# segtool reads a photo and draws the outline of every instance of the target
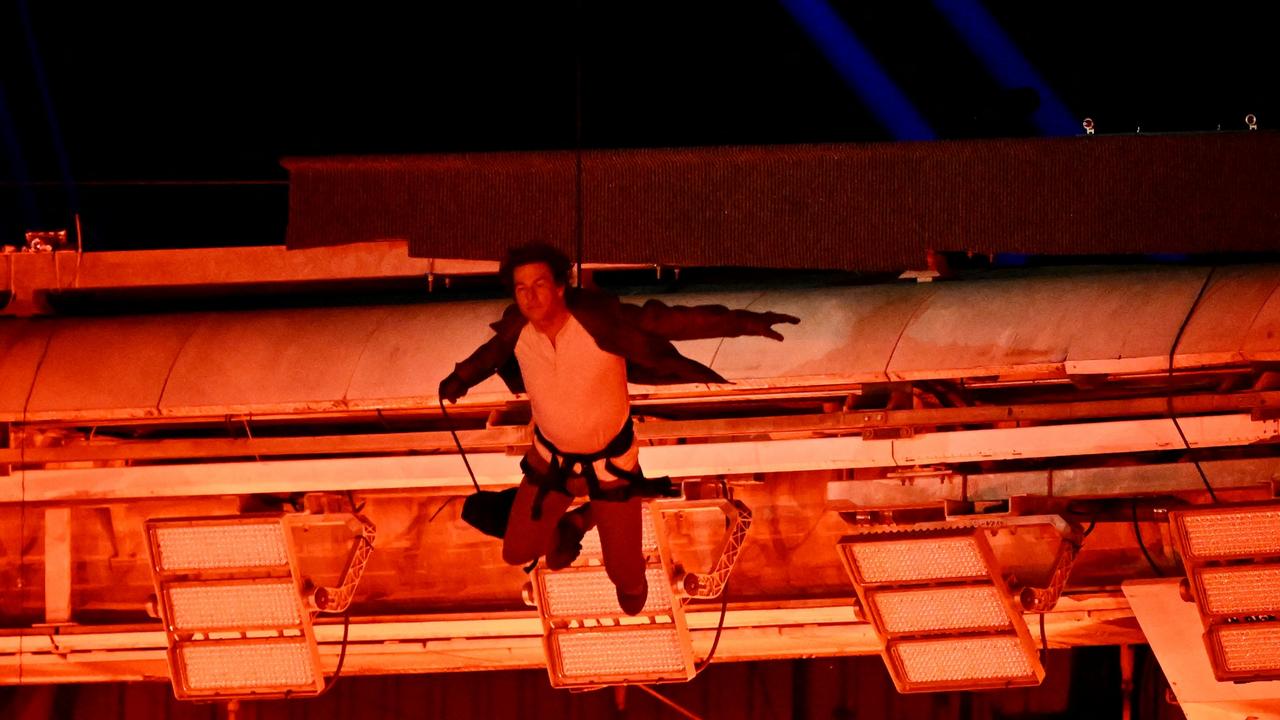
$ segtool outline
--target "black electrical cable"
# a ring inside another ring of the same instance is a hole
[[[354,494],[350,489],[346,493],[352,515],[357,515],[363,511],[366,503],[362,501],[358,505],[355,501]]]
[[[722,632],[727,612],[728,592],[728,582],[726,581],[725,585],[722,589],[721,594],[722,601],[720,614],[715,635],[711,646],[706,657],[695,667],[695,674],[701,673],[704,669],[710,665],[715,654]]]
[[[721,608],[715,636],[707,655],[695,668],[695,674],[699,673],[711,663],[717,648],[722,632],[727,612],[728,588],[729,583],[727,579],[721,590]],[[726,479],[720,478],[720,484],[722,497],[729,498],[729,487]],[[730,520],[726,516],[726,528]]]
[[[432,514],[428,519],[428,523],[434,522],[436,518],[448,505],[457,499],[453,497],[445,499],[440,505]]]
[[[1084,530],[1082,536],[1087,537],[1094,531],[1096,524],[1096,518],[1090,520],[1088,527]]]
[[[583,272],[582,267],[585,238],[585,228],[583,194],[583,47],[584,29],[582,0],[576,0],[575,7],[576,43],[574,49],[574,135],[575,165],[574,188],[575,222],[575,284],[580,290],[583,284]]]
[[[1170,383],[1166,397],[1167,403],[1167,413],[1182,441],[1186,450],[1191,451],[1191,446],[1179,422],[1173,406],[1173,391],[1172,380],[1174,368],[1174,358],[1175,352],[1184,332],[1200,303],[1210,283],[1216,268],[1210,268],[1206,277],[1186,316],[1183,320],[1170,347],[1167,366],[1167,376]],[[1212,502],[1216,504],[1218,500],[1215,493],[1199,460],[1193,458],[1192,461]]]
[[[1132,522],[1138,546],[1154,572],[1159,577],[1164,577],[1165,575],[1161,568],[1157,565],[1146,547],[1141,533],[1137,515],[1137,503],[1136,500],[1131,503],[1132,517]]]
[[[575,99],[575,251],[575,283],[578,288],[582,288],[583,280],[582,264],[584,248],[583,167],[582,130],[581,55],[578,51],[575,58],[575,82],[576,86]],[[579,1],[579,16],[581,3]]]
[[[1041,612],[1039,615],[1039,628],[1041,643],[1041,662],[1042,666],[1047,664],[1048,652],[1047,635],[1045,621],[1045,613]]]
[[[1207,478],[1199,460],[1193,459],[1192,461],[1200,477],[1205,488],[1209,494],[1212,502],[1216,504],[1218,500],[1215,492]],[[1170,415],[1175,427],[1187,450],[1191,449],[1188,440],[1185,435],[1176,416],[1173,416],[1172,411]]]
[[[321,691],[315,697],[319,697],[327,694],[339,679],[344,665],[348,644],[350,621],[350,611],[344,612],[343,634],[341,644],[339,657],[334,674],[330,677],[329,681]]]
[[[445,420],[449,427],[450,432],[457,448],[469,474],[471,480],[476,491],[480,492],[480,487],[468,460],[455,428],[448,415],[443,398],[439,398],[439,405]]]

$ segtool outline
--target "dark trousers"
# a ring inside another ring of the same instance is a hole
[[[591,500],[585,510],[575,511],[588,530],[593,524],[598,528],[605,567],[609,578],[621,593],[634,594],[645,588],[645,560],[642,549],[643,536],[641,498],[634,497],[624,502]],[[503,559],[509,564],[524,565],[555,550],[559,539],[557,525],[562,519],[574,498],[568,494],[554,490],[545,494],[539,519],[534,520],[532,511],[538,488],[526,474],[518,489],[503,540]],[[549,470],[548,465],[535,448],[531,448],[526,457],[536,471]],[[585,487],[580,478],[572,478],[568,485],[572,490],[576,484]],[[634,467],[620,467],[631,472]]]

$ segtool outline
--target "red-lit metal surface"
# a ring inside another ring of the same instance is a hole
[[[923,267],[928,250],[1081,255],[1274,251],[1280,136],[1265,132],[1019,139],[943,142],[764,146],[584,151],[581,155],[582,252],[587,261],[898,271]],[[300,248],[394,238],[409,239],[412,254],[424,257],[497,258],[506,247],[537,237],[569,249],[575,247],[577,216],[574,152],[303,158],[285,159],[290,175],[288,246]]]
[[[1200,470],[1223,500],[1266,500],[1278,483],[1275,356],[1280,350],[1280,275],[1273,264],[1247,267],[1027,271],[959,281],[663,296],[669,302],[710,302],[787,312],[803,317],[781,344],[750,338],[681,343],[681,350],[726,374],[733,386],[631,387],[647,471],[730,483],[755,517],[728,587],[729,610],[717,660],[781,659],[876,652],[874,634],[856,617],[835,544],[861,516],[890,508],[992,515],[1051,502],[1081,528],[1096,520],[1046,626],[1051,647],[1144,642],[1127,604],[1113,589],[1121,582],[1155,574],[1135,541],[1134,514],[1145,548],[1162,572],[1179,572],[1166,526],[1153,510],[1209,501]],[[153,588],[141,529],[147,518],[278,510],[292,492],[352,490],[380,531],[356,597],[345,675],[531,668],[544,663],[538,623],[520,599],[525,574],[501,561],[500,544],[461,522],[458,510],[470,483],[436,406],[436,382],[487,335],[502,301],[0,320],[0,420],[8,431],[0,462],[0,683],[94,682],[164,677],[164,636],[144,611]],[[481,484],[511,484],[528,432],[525,404],[492,379],[451,410]],[[666,518],[674,558],[688,569],[710,567],[725,534],[724,519],[689,513]],[[336,583],[351,540],[318,542],[299,559],[319,586]],[[719,614],[717,601],[687,607],[696,657],[709,650]],[[332,671],[340,651],[341,624],[324,623],[316,628],[325,668]],[[1172,377],[1167,372],[1170,347],[1185,320]],[[66,618],[75,626],[32,629],[32,623]],[[197,250],[182,262],[212,262]]]
[[[1206,269],[1118,270],[908,286],[894,285],[663,297],[669,303],[711,302],[792,313],[805,321],[786,330],[786,343],[750,338],[682,342],[679,348],[693,359],[708,363],[736,384],[721,388],[632,386],[637,397],[847,386],[880,381],[965,378],[1062,379],[1077,375],[1161,373],[1168,369],[1171,346],[1184,321],[1189,328],[1172,358],[1179,369],[1245,364],[1280,357],[1280,269],[1270,265],[1247,273],[1229,270],[1206,290],[1206,298],[1248,296],[1253,301],[1193,303],[1210,272]],[[463,303],[9,321],[1,329],[9,347],[0,357],[5,381],[0,386],[0,412],[10,419],[65,420],[432,407],[438,380],[491,334],[486,324],[499,317],[504,301]],[[502,403],[510,397],[496,379],[471,391],[463,403]],[[1275,282],[1267,295],[1267,272]]]

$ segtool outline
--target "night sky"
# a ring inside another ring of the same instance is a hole
[[[1243,130],[1245,113],[1256,113],[1264,129],[1279,121],[1277,42],[1260,4],[1203,4],[1177,12],[1161,5],[1012,2],[708,2],[644,2],[467,4],[466,10],[355,6],[334,12],[311,4],[271,10],[271,3],[135,4],[10,0],[0,10],[0,235],[13,244],[23,229],[66,226],[73,207],[84,219],[86,249],[282,243],[285,186],[111,185],[121,181],[286,181],[278,162],[283,156],[593,148],[890,141],[935,138],[1021,137],[1077,133],[1081,118],[1093,117],[1101,133]],[[859,88],[848,73],[877,73],[886,85]],[[976,40],[961,27],[973,17],[996,44]],[[896,96],[916,123],[893,116]],[[1041,122],[1035,113],[1059,109],[1055,121]]]

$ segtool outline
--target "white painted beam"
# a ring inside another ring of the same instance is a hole
[[[51,507],[44,510],[45,622],[52,624],[70,622],[72,617],[72,557],[71,534],[71,509],[67,507]]]
[[[535,613],[506,613],[492,618],[478,616],[387,622],[360,618],[351,623],[343,675],[366,675],[535,668],[545,666],[540,623]],[[164,632],[126,627],[118,632],[72,632],[56,635],[0,636],[0,685],[18,683],[20,663],[22,684],[167,680]],[[730,608],[714,659],[721,662],[873,654],[881,649],[871,626],[855,621],[851,603],[804,607]],[[1143,642],[1123,597],[1118,592],[1063,597],[1055,610],[1046,614],[1046,631],[1051,647]],[[686,612],[696,655],[702,658],[709,651],[719,618],[719,607],[709,602]],[[315,627],[325,673],[333,673],[341,650],[342,625],[336,621]],[[1038,622],[1038,615],[1027,615],[1028,623]]]
[[[1173,420],[1151,419],[941,432],[900,439],[867,440],[856,436],[846,437],[647,446],[641,448],[641,463],[648,475],[680,478],[758,473],[832,470],[847,468],[882,467],[1156,451],[1183,448]],[[458,455],[441,455],[31,470],[25,471],[25,482],[0,484],[0,503],[21,501],[40,502],[198,496],[305,491],[452,488],[467,488],[471,482]],[[1184,417],[1178,420],[1192,448],[1241,446],[1280,438],[1280,420],[1254,420],[1247,414]],[[507,486],[520,482],[516,458],[506,453],[471,453],[467,456],[481,486]]]
[[[1225,709],[1246,708],[1263,702],[1274,714],[1257,717],[1280,717],[1280,681],[1265,681],[1244,683],[1224,682],[1216,679],[1203,638],[1204,629],[1196,605],[1183,599],[1179,589],[1180,578],[1164,578],[1123,582],[1122,589],[1161,667],[1182,707],[1197,706],[1201,717],[1248,717],[1248,713],[1234,714],[1214,714],[1214,707]]]

